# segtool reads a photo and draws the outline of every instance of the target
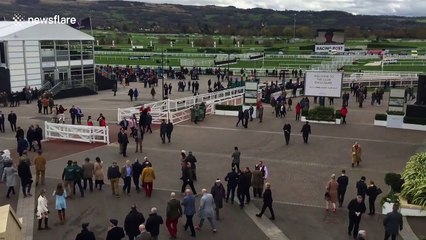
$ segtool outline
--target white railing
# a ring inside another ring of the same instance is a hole
[[[45,121],[45,135],[46,139],[58,139],[74,141],[93,143],[94,142],[99,142],[108,144],[110,143],[109,136],[109,130],[108,126],[104,127],[94,126],[72,125],[52,123]]]
[[[190,119],[190,110],[193,106],[202,102],[206,103],[207,110],[211,112],[212,105],[224,102],[232,101],[236,102],[237,99],[242,99],[245,92],[245,87],[239,87],[221,91],[203,94],[195,96],[187,97],[171,100],[171,99],[150,103],[144,104],[144,107],[151,106],[152,124],[160,124],[163,119],[166,120],[170,119],[174,124],[179,123]],[[123,118],[128,119],[132,118],[134,113],[137,120],[139,120],[140,106],[122,109],[118,108],[117,122],[119,123]]]

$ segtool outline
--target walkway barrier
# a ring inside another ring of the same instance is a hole
[[[109,144],[110,143],[109,134],[109,126],[104,127],[94,126],[74,125],[64,124],[52,123],[45,121],[45,139],[58,139],[74,141],[85,142],[91,143],[98,142]]]
[[[245,93],[245,87],[239,87],[237,88],[228,89],[221,91],[208,93],[200,95],[170,100],[171,99],[145,104],[144,107],[151,107],[152,123],[155,124],[160,124],[162,120],[171,120],[174,124],[189,120],[191,116],[190,113],[190,109],[195,105],[204,102],[206,105],[206,114],[213,113],[214,105],[225,102],[240,102]],[[139,120],[140,110],[141,106],[122,109],[118,108],[117,122],[119,123],[123,118],[128,119],[133,118],[134,113],[138,122]]]

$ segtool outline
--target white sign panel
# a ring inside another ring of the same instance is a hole
[[[305,95],[308,96],[339,97],[337,98],[341,97],[342,84],[343,76],[343,72],[331,72],[311,71],[307,71],[305,75]]]
[[[319,53],[324,52],[334,51],[337,52],[344,52],[345,50],[345,45],[315,45],[315,52]]]
[[[253,90],[257,91],[258,89],[258,83],[256,82],[245,82],[245,89],[248,90]]]

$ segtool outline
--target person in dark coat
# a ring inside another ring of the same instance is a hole
[[[358,234],[359,226],[361,219],[362,214],[366,212],[366,207],[363,201],[363,199],[361,195],[357,195],[356,199],[351,200],[349,204],[348,205],[349,215],[349,219],[348,234],[349,236],[353,235],[354,238],[356,238]]]
[[[270,187],[271,187],[270,183],[266,183],[265,185],[265,189],[263,195],[263,204],[261,212],[258,214],[255,215],[260,218],[263,214],[265,212],[266,208],[269,208],[271,215],[270,219],[275,221],[275,217],[274,212],[272,206],[273,201],[272,197],[272,193]]]
[[[226,200],[224,201],[228,202],[230,197],[231,197],[231,204],[235,203],[234,202],[235,191],[238,184],[238,174],[236,173],[236,169],[233,167],[231,171],[226,175],[225,180],[226,182],[227,180],[227,189]]]
[[[165,140],[167,129],[167,125],[164,119],[163,119],[161,124],[160,127],[160,136],[163,144],[165,144]]]
[[[0,111],[0,132],[4,132],[3,133],[5,132],[4,124],[5,120],[5,117],[1,110]]]
[[[311,125],[310,127],[309,122],[306,122],[303,126],[301,130],[304,143],[306,144],[308,143],[308,139],[310,133],[311,135]]]
[[[138,159],[136,159],[134,163],[132,165],[132,176],[134,184],[138,193],[140,192],[140,188],[139,184],[140,176],[142,172],[143,169],[141,164],[140,164]]]
[[[366,191],[366,195],[369,196],[369,211],[368,215],[375,215],[375,201],[377,197],[379,194],[377,186],[375,186],[374,181],[370,180],[369,185]]]
[[[75,240],[96,240],[95,236],[93,232],[88,230],[89,223],[83,223],[82,225],[82,229],[80,233],[76,236]]]
[[[42,150],[41,140],[43,139],[43,131],[41,127],[37,124],[35,130],[35,139],[33,140],[37,141],[38,146],[39,150]]]
[[[157,215],[157,208],[153,207],[146,222],[146,229],[151,235],[153,239],[153,240],[157,240],[158,238],[159,233],[160,225],[163,224],[163,220],[161,216]]]
[[[146,126],[147,127],[146,132],[150,131],[148,132],[152,133],[151,125],[152,123],[152,115],[149,113],[147,113]]]
[[[246,169],[242,170],[244,171],[239,172],[238,177],[238,182],[237,195],[240,202],[240,208],[242,209],[244,206],[246,194],[246,191],[249,191],[250,186],[251,182],[251,176],[249,179],[246,174]],[[247,202],[249,202],[248,199]]]
[[[244,127],[244,113],[242,109],[239,109],[238,114],[238,123],[237,121],[236,126],[237,128],[240,122],[241,122]]]
[[[244,110],[243,115],[244,115],[244,119],[243,123],[245,129],[246,128],[248,127],[248,121],[250,116],[249,109],[245,109],[247,110]]]
[[[30,125],[29,129],[27,131],[27,140],[29,147],[29,151],[34,150],[35,153],[36,150],[34,146],[33,147],[33,142],[35,139],[35,130],[33,125]]]
[[[127,146],[129,142],[127,133],[125,129],[123,128],[121,128],[120,132],[118,134],[118,142],[120,145],[120,153],[123,154],[124,157],[127,157],[126,150],[127,152]]]
[[[15,137],[17,140],[17,141],[21,138],[25,138],[25,133],[23,129],[19,126],[18,125],[16,132]]]
[[[132,205],[131,210],[127,215],[124,222],[124,227],[125,231],[128,236],[129,240],[133,240],[136,236],[140,234],[139,227],[139,225],[144,223],[145,219],[142,213],[138,212],[136,208],[136,205]]]
[[[12,131],[16,132],[16,130],[17,116],[12,110],[8,115],[8,120],[10,124]]]
[[[184,208],[183,213],[185,214],[186,218],[186,222],[184,226],[185,232],[188,228],[189,227],[191,232],[191,236],[194,237],[196,236],[193,221],[193,216],[194,216],[196,212],[195,201],[195,197],[190,189],[186,189],[185,192],[185,196],[182,201],[181,204]]]
[[[254,109],[252,105],[250,105],[249,110],[250,117],[250,121],[253,121],[253,117]]]
[[[110,219],[110,225],[108,229],[109,229],[107,235],[106,240],[120,240],[124,238],[125,236],[125,235],[124,231],[122,227],[118,227],[118,220],[114,219]]]
[[[190,167],[191,174],[193,181],[196,181],[197,180],[196,173],[196,164],[197,160],[193,154],[192,155],[192,151],[189,151],[188,154],[188,156],[186,156],[186,162],[190,163],[191,169]]]
[[[130,88],[128,92],[128,96],[129,96],[131,101],[133,101],[133,99],[134,93],[132,88]]]
[[[216,220],[220,221],[219,212],[219,211],[222,207],[223,209],[223,199],[225,199],[225,190],[219,178],[217,178],[214,185],[213,185],[211,189],[211,193],[214,199],[215,205]]]
[[[17,150],[18,153],[20,157],[24,154],[22,153],[27,150],[28,146],[28,142],[22,137],[18,139]]]
[[[169,144],[171,141],[171,136],[173,129],[173,124],[170,120],[169,118],[167,125],[166,126],[166,135],[168,139]]]
[[[342,170],[342,172],[341,176],[339,176],[337,180],[338,184],[338,195],[339,207],[342,207],[344,199],[344,198],[348,184],[349,180],[345,173],[346,173],[345,170]]]
[[[289,143],[291,132],[291,125],[289,123],[285,123],[287,124],[284,124],[283,128],[285,140],[286,141],[286,145],[290,144]]]
[[[367,186],[365,182],[366,179],[365,176],[362,176],[360,180],[356,183],[357,193],[358,196],[359,194],[362,198],[363,203],[365,201],[365,197],[367,189]]]
[[[74,105],[73,104],[69,111],[72,122],[72,126],[73,124],[74,126],[75,122],[78,112]]]
[[[30,194],[31,189],[31,185],[33,181],[32,178],[32,176],[29,164],[25,161],[20,161],[18,165],[18,174],[21,180],[21,187],[24,197],[24,198],[28,196],[32,196],[31,192]]]
[[[393,207],[393,211],[389,213],[387,213],[383,221],[383,223],[385,230],[385,235],[384,240],[388,240],[390,236],[392,240],[396,240],[396,236],[397,236],[399,231],[403,229],[403,221],[401,213],[398,212],[399,207],[399,203],[394,203]]]
[[[191,169],[189,165],[191,165],[188,163],[182,166],[182,176],[180,179],[182,180],[182,184],[181,193],[184,193],[186,186],[189,185],[193,193],[196,194],[196,192],[195,188],[193,184],[193,180],[191,176]]]

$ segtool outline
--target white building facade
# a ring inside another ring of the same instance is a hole
[[[18,23],[5,21],[0,23],[0,68],[4,71],[9,71],[9,79],[5,79],[5,74],[0,74],[0,88],[5,91],[22,91],[23,87],[30,87],[39,89],[48,85],[51,87],[59,83],[69,86],[75,86],[87,83],[95,84],[94,65],[94,38],[91,36],[69,26],[61,24],[48,24],[25,22]]]

